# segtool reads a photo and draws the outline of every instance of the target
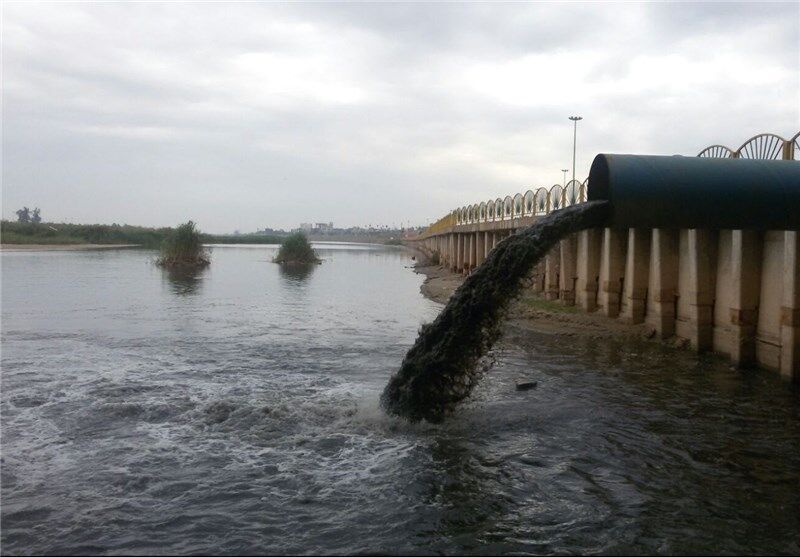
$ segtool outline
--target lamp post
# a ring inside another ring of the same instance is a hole
[[[574,128],[573,151],[573,166],[572,179],[575,180],[575,171],[576,149],[577,126],[577,122],[583,118],[579,116],[570,116],[568,119],[574,122]]]
[[[565,188],[566,184],[566,175],[568,171],[568,169],[563,169],[561,170],[564,174],[563,181],[563,185]]]

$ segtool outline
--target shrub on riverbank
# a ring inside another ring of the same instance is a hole
[[[163,242],[161,248],[161,255],[157,261],[158,265],[169,268],[182,267],[203,267],[211,263],[202,245],[201,235],[193,221],[189,221],[169,233]]]
[[[273,260],[274,262],[284,264],[316,264],[321,262],[305,235],[301,231],[288,235],[281,244],[279,251]]]
[[[22,223],[3,220],[0,224],[0,241],[4,244],[42,244],[55,245],[78,244],[130,244],[148,248],[158,249],[173,229],[167,227],[155,228],[127,225],[48,223]],[[282,238],[278,236],[255,234],[233,235],[222,235],[200,234],[203,243],[231,244],[279,244]]]

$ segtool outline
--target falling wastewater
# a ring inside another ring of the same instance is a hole
[[[408,351],[397,373],[392,376],[381,397],[381,402],[387,412],[416,421],[423,419],[438,423],[461,401],[468,397],[480,376],[482,368],[481,361],[500,335],[501,322],[510,301],[519,293],[523,279],[534,265],[563,237],[584,229],[604,226],[610,218],[611,208],[607,201],[591,201],[566,208],[549,214],[528,228],[504,240],[493,249],[485,260],[454,293],[443,310],[433,322],[422,327],[413,347]]]

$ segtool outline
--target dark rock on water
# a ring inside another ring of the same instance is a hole
[[[525,391],[535,389],[538,385],[538,381],[530,381],[526,382],[516,382],[516,390],[521,391]]]
[[[387,412],[416,421],[423,419],[438,423],[461,401],[467,397],[479,379],[484,366],[478,365],[500,335],[500,324],[510,301],[519,293],[523,280],[533,266],[563,237],[584,229],[604,226],[610,218],[610,204],[601,200],[571,206],[547,215],[532,226],[500,242],[491,252],[482,265],[477,268],[453,294],[446,306],[433,322],[422,327],[414,345],[407,354],[399,370],[390,380],[382,395],[381,402]]]

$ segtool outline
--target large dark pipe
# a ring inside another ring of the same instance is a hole
[[[673,156],[651,156],[600,154],[594,158],[589,175],[588,200],[609,200],[612,208],[611,225],[619,227],[663,228],[772,229],[800,230],[800,162],[779,160],[732,159]]]

